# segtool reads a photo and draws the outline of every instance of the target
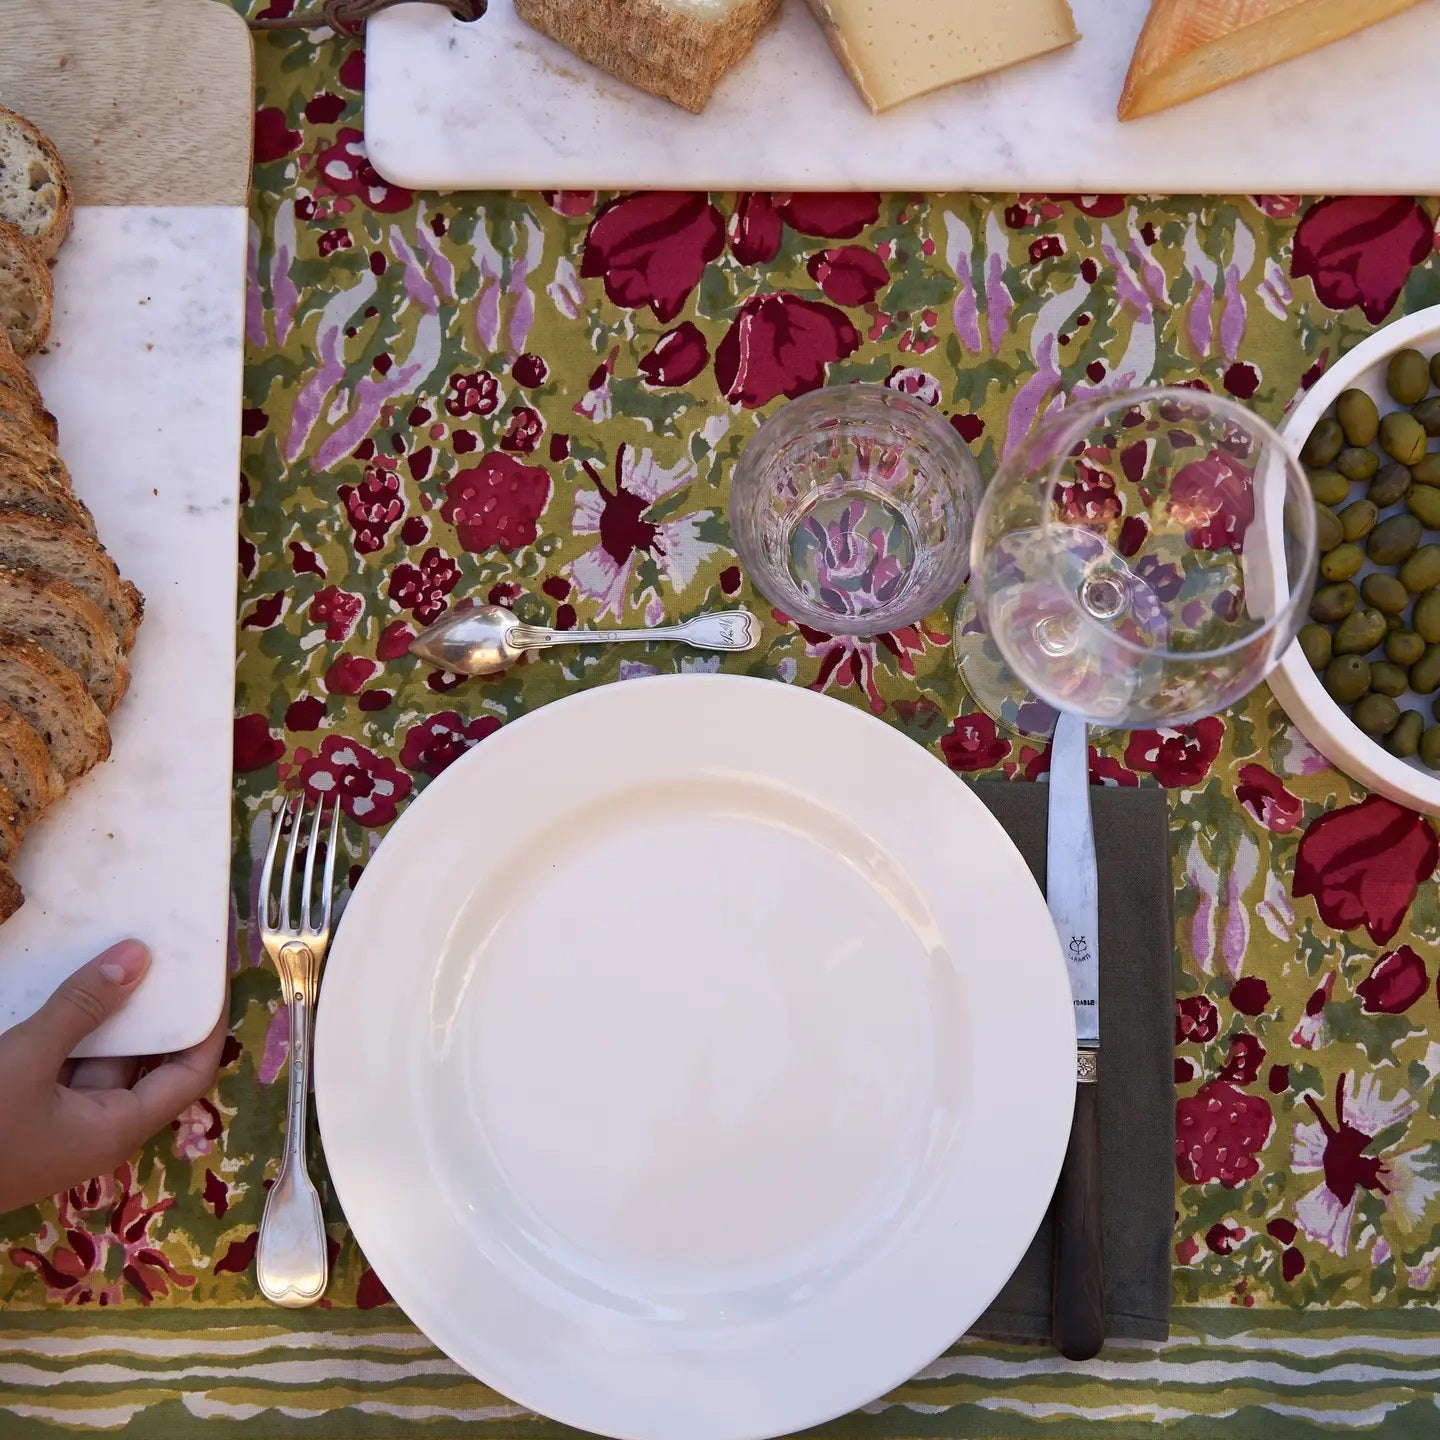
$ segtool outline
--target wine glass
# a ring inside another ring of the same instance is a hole
[[[1317,544],[1314,505],[1303,470],[1287,445],[1262,419],[1228,399],[1190,388],[1155,388],[1092,397],[1067,407],[1041,425],[1006,458],[982,500],[973,532],[970,590],[957,617],[957,645],[966,682],[981,705],[1009,727],[1033,734],[1048,733],[1060,708],[1100,728],[1171,728],[1224,708],[1247,694],[1270,672],[1295,636],[1314,586]]]

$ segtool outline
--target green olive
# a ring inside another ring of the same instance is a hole
[[[1402,631],[1408,628],[1405,622],[1403,615],[1386,613],[1386,617],[1387,635],[1398,631]]]
[[[1341,504],[1348,498],[1350,482],[1336,470],[1331,469],[1311,470],[1308,477],[1314,499],[1319,503],[1333,507]]]
[[[1353,612],[1342,621],[1334,634],[1333,649],[1335,655],[1355,654],[1365,655],[1378,646],[1386,636],[1386,624],[1384,614],[1370,607],[1364,607]]]
[[[1381,468],[1369,485],[1367,494],[1370,501],[1383,510],[1404,500],[1412,482],[1411,473],[1407,467],[1391,462]]]
[[[1346,542],[1325,554],[1320,561],[1319,569],[1321,577],[1328,582],[1344,581],[1352,579],[1361,569],[1365,562],[1364,552],[1359,544]]]
[[[1358,541],[1368,535],[1378,521],[1378,507],[1367,498],[1350,503],[1336,514],[1341,523],[1343,536],[1346,541]],[[1439,499],[1440,492],[1436,492]]]
[[[1317,537],[1319,550],[1323,555],[1343,542],[1344,536],[1340,521],[1333,510],[1322,504],[1316,504]]]
[[[1397,724],[1384,741],[1386,749],[1400,758],[1408,758],[1416,754],[1424,725],[1423,719],[1419,712],[1407,709],[1400,716]]]
[[[1426,528],[1431,530],[1440,529],[1440,487],[1421,485],[1412,487],[1406,498],[1406,508],[1419,519]]]
[[[1414,484],[1430,486],[1440,486],[1440,452],[1426,455],[1410,468],[1411,478]]]
[[[1419,755],[1423,763],[1430,769],[1440,769],[1440,724],[1428,728],[1423,732],[1419,744]]]
[[[1387,636],[1384,649],[1387,660],[1397,665],[1407,668],[1415,663],[1423,656],[1426,646],[1425,640],[1415,632],[1402,630],[1393,632]]]
[[[1348,481],[1354,483],[1365,483],[1372,479],[1378,471],[1380,462],[1378,456],[1372,448],[1348,447],[1341,451],[1334,463],[1334,468]]]
[[[1419,545],[1423,532],[1421,522],[1412,514],[1402,513],[1390,517],[1378,523],[1367,538],[1365,546],[1367,555],[1377,564],[1398,566],[1410,557]]]
[[[1387,369],[1387,389],[1392,397],[1401,405],[1414,405],[1425,397],[1430,387],[1430,375],[1428,361],[1418,350],[1407,348],[1396,352],[1390,359]]]
[[[1348,581],[1324,585],[1315,591],[1309,611],[1311,618],[1318,623],[1335,624],[1349,616],[1358,602],[1359,597],[1357,587]]]
[[[1352,388],[1339,395],[1336,408],[1337,416],[1347,442],[1352,446],[1367,446],[1373,442],[1378,434],[1379,414],[1375,401],[1362,390]]]
[[[1354,654],[1337,656],[1324,671],[1323,684],[1330,695],[1342,704],[1352,704],[1370,691],[1370,666],[1361,658]]]
[[[1412,413],[1430,438],[1440,437],[1440,395],[1422,401],[1412,409]]]
[[[1433,644],[1428,646],[1424,655],[1409,669],[1410,687],[1418,694],[1431,694],[1440,688],[1440,645]]]
[[[1321,468],[1330,466],[1345,444],[1344,432],[1338,420],[1327,416],[1317,423],[1301,450],[1301,458],[1306,467]]]
[[[1322,672],[1330,663],[1333,657],[1332,638],[1330,631],[1322,625],[1311,623],[1301,627],[1297,637],[1308,662],[1315,671]]]
[[[1382,419],[1380,429],[1380,444],[1385,453],[1398,462],[1410,466],[1418,464],[1426,455],[1427,438],[1424,429],[1416,418],[1407,412],[1397,411],[1387,415]],[[1344,470],[1337,460],[1337,468]]]
[[[1382,695],[1394,698],[1403,695],[1408,689],[1408,676],[1407,669],[1388,661],[1371,662],[1371,676],[1372,690]]]
[[[1361,592],[1366,604],[1388,615],[1399,616],[1410,603],[1410,594],[1396,576],[1376,571],[1365,577],[1361,584]]]
[[[1440,592],[1432,590],[1421,595],[1416,601],[1412,617],[1413,627],[1417,634],[1428,644],[1440,644]]]
[[[1429,367],[1432,383],[1438,388],[1440,388],[1440,351],[1430,357]]]
[[[1372,691],[1357,703],[1353,712],[1353,719],[1358,728],[1373,739],[1381,739],[1392,731],[1400,719],[1400,710],[1393,697]]]
[[[1422,595],[1440,585],[1440,545],[1428,544],[1415,551],[1399,568],[1398,577],[1403,586],[1413,595]]]

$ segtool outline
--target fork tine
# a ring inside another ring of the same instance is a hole
[[[323,801],[316,806],[311,824],[307,844],[303,886],[301,898],[301,926],[304,931],[309,932],[314,928],[312,923],[313,905],[312,898],[316,857],[321,822],[323,817],[324,808]]]
[[[280,906],[281,910],[281,929],[294,931],[298,925],[291,920],[292,913],[298,913],[300,907],[295,903],[296,899],[293,885],[295,864],[305,802],[303,794],[298,799],[293,816],[281,886]]]
[[[259,922],[263,928],[272,928],[270,920],[272,896],[271,891],[273,872],[283,826],[284,815],[289,806],[289,798],[281,798],[272,806],[270,835],[259,888]]]
[[[334,877],[338,844],[338,830],[341,808],[338,796],[333,808],[327,846],[327,854],[321,904],[322,910],[320,929],[328,930],[331,924],[334,889]]]

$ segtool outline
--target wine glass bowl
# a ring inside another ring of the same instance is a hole
[[[1041,426],[1008,456],[982,500],[972,538],[971,590],[986,635],[970,635],[965,673],[980,702],[995,711],[994,695],[1002,677],[1013,693],[1015,680],[1049,705],[1078,713],[1095,726],[1139,728],[1176,726],[1228,706],[1257,685],[1278,661],[1299,628],[1313,586],[1316,546],[1314,506],[1304,474],[1287,445],[1263,420],[1233,402],[1199,390],[1162,388],[1093,397],[1070,406]]]

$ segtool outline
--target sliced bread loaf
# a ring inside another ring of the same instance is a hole
[[[65,484],[58,482],[55,474],[30,461],[6,453],[0,448],[0,509],[41,517],[94,536],[94,521],[88,509]]]
[[[20,909],[24,902],[23,891],[7,864],[0,863],[0,924],[8,920]]]
[[[622,80],[696,113],[703,110],[720,79],[748,53],[761,29],[776,13],[780,0],[515,0],[515,11],[526,24],[557,41],[579,57]]]
[[[55,416],[46,409],[23,363],[10,352],[18,370],[8,372],[0,362],[0,406],[7,412],[27,422],[40,434],[55,443],[58,439],[58,426]],[[0,326],[0,338],[9,343],[4,330]]]
[[[0,633],[0,697],[31,725],[46,743],[54,768],[68,786],[110,755],[110,727],[79,677],[38,646],[12,635]]]
[[[31,122],[0,106],[0,217],[16,226],[35,245],[44,259],[52,260],[69,231],[73,208],[73,191],[66,169],[54,145]]]
[[[53,280],[49,269],[36,247],[8,222],[0,219],[0,321],[16,354],[23,357],[38,351],[48,336],[53,306]]]
[[[7,788],[0,784],[0,862],[10,861],[18,851],[23,833],[18,808]]]
[[[26,456],[58,470],[65,485],[69,487],[71,481],[60,457],[57,441],[36,424],[32,414],[21,404],[9,402],[5,394],[0,393],[0,449],[6,453]]]
[[[16,570],[39,569],[71,583],[99,607],[115,630],[125,652],[131,649],[143,611],[143,598],[135,587],[120,577],[113,561],[96,538],[80,528],[12,510],[0,510],[0,565]]]
[[[16,807],[21,827],[32,823],[63,791],[63,783],[54,769],[44,742],[34,729],[7,704],[0,702],[0,779]]]
[[[125,693],[129,680],[129,667],[114,630],[99,607],[68,582],[40,570],[17,571],[0,568],[0,632],[6,632],[37,645],[81,678],[98,707],[107,714],[113,710]]]

